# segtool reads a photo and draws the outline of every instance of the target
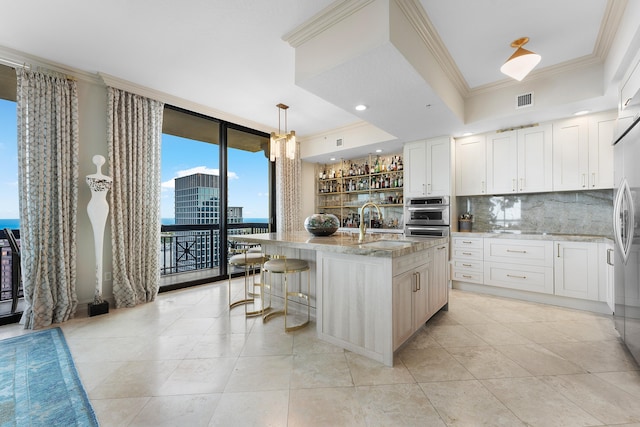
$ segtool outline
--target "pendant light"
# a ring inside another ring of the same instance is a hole
[[[279,117],[278,124],[278,133],[272,132],[270,139],[270,161],[274,162],[281,154],[281,146],[284,145],[286,158],[295,159],[296,143],[295,131],[287,132],[287,110],[289,107],[284,104],[280,103],[276,105]],[[284,122],[285,126],[284,133],[281,133],[281,116],[284,111]]]
[[[529,42],[529,37],[522,37],[512,42],[511,47],[517,49],[502,66],[499,71],[518,81],[523,80],[541,60],[541,56],[523,48],[522,46]]]

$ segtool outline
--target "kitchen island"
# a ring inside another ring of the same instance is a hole
[[[329,342],[393,367],[393,352],[405,342],[431,317],[441,309],[448,309],[448,238],[424,239],[405,239],[402,235],[368,234],[363,242],[358,242],[358,234],[341,232],[325,237],[317,237],[305,232],[292,232],[229,236],[231,240],[260,244],[264,252],[270,255],[278,254],[307,260],[311,267],[311,302],[315,316],[318,337]],[[292,286],[297,287],[299,282],[291,281]],[[278,282],[273,286],[278,293]]]

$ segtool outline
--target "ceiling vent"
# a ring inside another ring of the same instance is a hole
[[[523,94],[519,95],[516,96],[516,109],[519,109],[533,106],[534,100],[534,96],[533,92]]]

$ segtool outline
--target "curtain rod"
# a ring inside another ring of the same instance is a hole
[[[16,61],[0,57],[0,64],[6,65],[12,67],[30,69],[32,68],[30,64],[28,64],[25,62],[21,63]]]

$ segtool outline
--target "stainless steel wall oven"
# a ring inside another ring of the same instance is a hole
[[[449,196],[439,196],[437,197],[426,197],[410,198],[405,201],[405,210],[404,214],[405,220],[405,236],[410,237],[443,237],[449,235],[450,215]]]

